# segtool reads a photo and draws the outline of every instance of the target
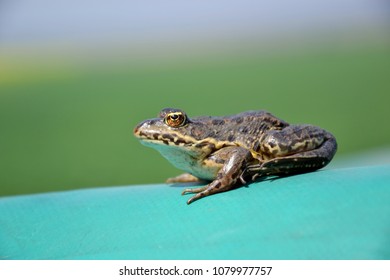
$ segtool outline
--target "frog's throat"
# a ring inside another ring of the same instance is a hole
[[[196,148],[192,145],[185,147],[171,143],[167,144],[154,140],[147,140],[146,138],[143,142],[141,139],[141,143],[146,146],[150,147],[156,150],[174,166],[179,169],[180,169],[197,177],[207,180],[211,180],[215,177],[217,172],[216,168],[205,168],[203,162],[206,157],[212,152],[209,146],[205,146],[201,148]]]

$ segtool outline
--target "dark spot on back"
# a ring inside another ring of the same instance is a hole
[[[239,124],[243,122],[243,118],[241,117],[237,117],[236,119],[235,117],[235,121],[238,125]]]
[[[240,129],[241,132],[246,134],[246,132],[247,134],[249,130],[248,127],[244,127]]]
[[[228,137],[228,141],[233,142],[235,140],[235,136],[233,135],[229,135]]]
[[[215,125],[224,125],[225,123],[225,121],[221,119],[214,119],[213,121],[212,119],[212,124]]]

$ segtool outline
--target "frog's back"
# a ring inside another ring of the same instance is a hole
[[[254,141],[258,140],[265,131],[272,129],[281,129],[289,124],[266,111],[261,110],[259,111],[249,111],[234,115],[218,117],[199,117],[194,120],[196,122],[207,126],[208,130],[208,137],[213,138],[219,141],[225,141],[249,148],[252,146]]]

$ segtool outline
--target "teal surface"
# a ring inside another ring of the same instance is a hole
[[[274,180],[268,180],[199,200],[189,206],[185,203],[188,197],[180,196],[182,186],[156,185],[113,187],[23,196],[0,198],[0,259],[390,259],[390,165],[381,166],[326,170]]]

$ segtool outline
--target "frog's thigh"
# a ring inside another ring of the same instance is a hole
[[[271,130],[265,133],[263,137],[260,140],[259,147],[261,152],[270,156],[271,157],[278,157],[285,156],[302,152],[307,151],[313,150],[321,146],[321,145],[326,139],[327,133],[322,129],[314,126],[306,125],[292,125],[280,130]]]
[[[335,139],[331,134],[320,128],[308,125],[292,125],[282,130],[269,131],[262,140],[260,146],[261,152],[268,155],[271,159],[260,165],[249,167],[248,170],[263,172],[266,175],[270,175],[283,173],[304,172],[320,168],[328,164],[333,157],[337,149],[337,144]]]

